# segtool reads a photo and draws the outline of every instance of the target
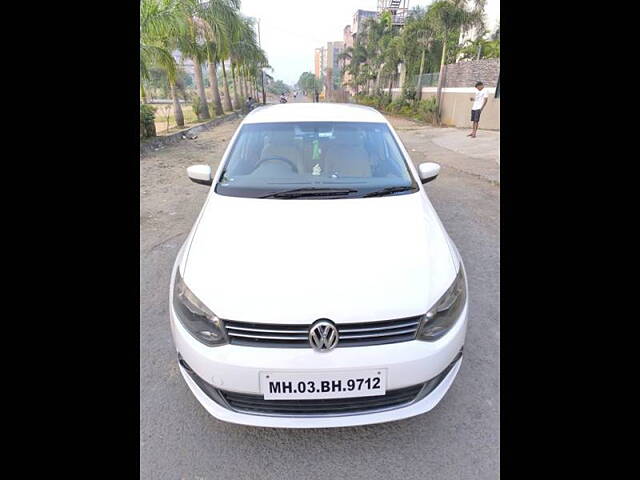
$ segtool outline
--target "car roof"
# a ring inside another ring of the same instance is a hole
[[[255,109],[244,119],[243,123],[301,122],[316,121],[320,122],[325,121],[362,122],[387,123],[385,117],[373,108],[354,104],[328,103],[294,103],[290,104],[280,104],[263,106]]]

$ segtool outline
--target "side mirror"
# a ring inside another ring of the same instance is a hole
[[[206,165],[194,165],[187,168],[187,172],[190,179],[194,182],[199,184],[208,185],[212,185],[212,179],[211,170],[210,166]]]
[[[440,172],[440,165],[436,163],[429,162],[425,162],[418,165],[419,175],[422,183],[425,184],[433,180],[437,177]]]

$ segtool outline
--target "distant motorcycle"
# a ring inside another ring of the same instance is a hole
[[[280,103],[287,103],[287,100],[284,94],[283,93],[280,97]]]

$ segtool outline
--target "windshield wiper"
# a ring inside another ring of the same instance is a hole
[[[271,193],[258,198],[279,198],[286,199],[317,196],[324,196],[347,195],[357,192],[359,190],[344,188],[327,188],[306,187],[282,191]]]
[[[381,190],[375,191],[364,195],[363,197],[372,197],[389,195],[401,192],[408,191],[416,191],[416,188],[413,186],[396,186],[394,187],[387,187]]]

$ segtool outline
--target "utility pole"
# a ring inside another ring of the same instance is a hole
[[[266,105],[266,95],[264,87],[264,73],[262,65],[261,68],[261,84],[263,101],[263,105]],[[258,19],[258,29],[259,45],[261,49],[260,30],[260,19]]]

